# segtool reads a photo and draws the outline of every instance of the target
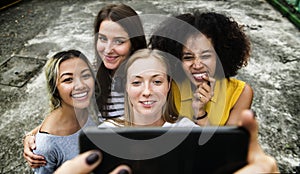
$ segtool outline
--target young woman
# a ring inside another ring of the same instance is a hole
[[[179,117],[174,101],[173,94],[171,91],[173,78],[171,76],[169,63],[162,52],[158,50],[142,49],[135,52],[127,61],[125,67],[125,85],[126,83],[125,91],[125,119],[110,119],[101,124],[100,127],[111,126],[160,126],[164,127],[177,126],[197,126],[186,117]]]
[[[96,98],[99,110],[103,118],[116,118],[124,115],[124,93],[119,89],[123,89],[123,77],[115,76],[116,71],[122,62],[128,58],[134,52],[139,49],[147,47],[146,41],[142,24],[138,15],[131,7],[123,4],[114,4],[106,6],[100,10],[94,24],[95,44],[97,59],[100,63],[97,75],[97,79],[100,85],[101,95],[97,95]]]
[[[95,78],[91,67],[87,58],[80,52],[76,50],[70,50],[57,53],[53,57],[49,59],[45,67],[45,72],[50,102],[51,111],[45,118],[36,135],[36,143],[37,147],[34,151],[34,153],[41,155],[47,160],[47,164],[39,168],[35,169],[35,173],[52,173],[64,162],[74,157],[79,154],[78,143],[78,138],[81,128],[90,125],[96,125],[89,116],[89,110],[92,97],[94,94]]]
[[[178,85],[181,95],[181,100],[178,96],[176,105],[179,109],[181,114],[187,116],[198,124],[203,125],[223,125],[236,124],[242,110],[246,109],[250,109],[253,97],[253,92],[250,86],[244,82],[233,78],[239,69],[247,64],[250,53],[250,43],[242,29],[233,19],[221,14],[210,12],[204,14],[197,11],[193,14],[184,14],[165,20],[153,35],[150,40],[152,48],[161,50],[169,53],[182,61],[182,64],[185,70],[190,73],[192,84],[187,79],[183,79],[181,84]],[[194,84],[197,89],[191,90]]]
[[[121,90],[123,85],[122,77],[118,76],[119,77],[114,76],[116,71],[121,64],[125,60],[136,50],[147,47],[146,41],[142,24],[140,19],[136,12],[130,7],[124,4],[111,4],[103,7],[99,12],[95,20],[94,26],[95,42],[95,50],[97,58],[96,68],[97,70],[97,80],[98,84],[95,89],[96,100],[100,114],[99,118],[116,118],[124,115],[124,92]],[[24,141],[24,157],[32,168],[36,168],[46,163],[46,162],[42,156],[32,153],[32,151],[36,146],[34,142],[34,135],[36,134],[38,127],[26,134]]]

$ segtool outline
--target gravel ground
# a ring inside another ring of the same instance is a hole
[[[259,115],[260,127],[260,141],[265,151],[277,159],[281,173],[295,173],[299,164],[299,118],[299,72],[300,42],[299,33],[288,21],[284,19],[262,0],[251,1],[242,0],[231,3],[224,1],[215,1],[219,6],[215,9],[223,10],[224,5],[228,8],[245,10],[248,18],[252,17],[261,22],[247,22],[247,32],[250,36],[253,47],[253,53],[249,69],[241,72],[239,77],[252,85],[255,92],[253,107]],[[43,81],[43,74],[39,73],[22,88],[18,88],[0,85],[0,136],[1,140],[0,153],[0,173],[32,173],[22,156],[22,145],[21,138],[25,132],[30,130],[40,123],[47,110],[47,99],[44,92]],[[90,1],[68,0],[61,1],[57,0],[24,0],[9,8],[0,11],[0,63],[14,54],[24,54],[39,58],[44,57],[49,54],[49,49],[59,47],[54,43],[44,43],[33,46],[26,46],[29,40],[44,32],[61,14],[61,7],[70,6],[75,3],[83,5]],[[136,9],[145,13],[178,13],[191,10],[190,6],[194,6],[195,1],[154,1],[150,3],[146,1],[132,1],[127,2]],[[235,14],[240,21],[246,20],[236,14],[234,9],[231,14]],[[199,8],[211,8],[202,3]],[[264,10],[267,12],[255,12]],[[268,62],[273,62],[269,66]],[[276,29],[277,22],[279,25]]]

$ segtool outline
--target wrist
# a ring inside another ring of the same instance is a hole
[[[206,111],[201,115],[199,117],[199,113],[198,116],[193,116],[193,120],[199,120],[203,119],[207,117],[208,113]]]

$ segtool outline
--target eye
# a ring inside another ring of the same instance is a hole
[[[201,59],[208,59],[212,57],[210,54],[206,54],[208,55],[203,55],[202,54]]]
[[[87,74],[83,74],[82,77],[85,79],[89,79],[92,75],[89,73],[85,73]]]
[[[155,80],[153,83],[158,86],[162,84],[163,82],[159,80]]]
[[[193,54],[187,53],[185,54],[183,54],[182,59],[183,60],[193,60],[195,58]]]
[[[101,35],[99,35],[98,39],[102,42],[107,42],[107,38],[105,36]]]
[[[68,78],[63,79],[62,83],[63,82],[69,83],[73,81],[73,78],[70,77]]]
[[[134,86],[140,86],[141,82],[139,81],[134,81],[130,83]]]
[[[119,39],[118,39],[113,42],[117,45],[120,45],[124,43],[126,41]]]

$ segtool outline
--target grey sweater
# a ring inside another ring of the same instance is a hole
[[[67,160],[69,160],[73,158],[79,154],[79,135],[81,131],[82,130],[80,130],[75,133],[67,136],[58,136],[45,133],[38,132],[36,136],[36,150],[34,150],[34,153],[40,155],[44,156],[47,162],[46,166],[41,167],[34,169],[35,174],[50,174],[54,173],[55,170]],[[96,124],[89,118],[83,128],[87,127],[88,126],[95,126]]]

